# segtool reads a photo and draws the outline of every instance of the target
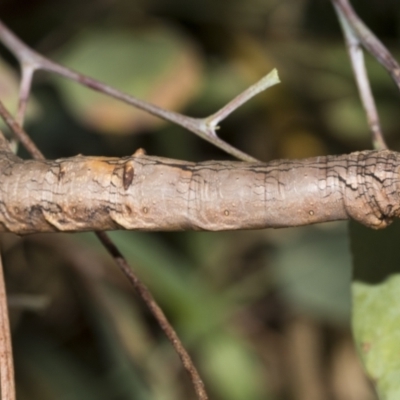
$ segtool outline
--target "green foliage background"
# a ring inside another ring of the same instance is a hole
[[[305,0],[210,0],[197,2],[178,0],[99,0],[59,2],[48,0],[3,0],[0,5],[1,19],[29,44],[47,56],[150,101],[193,116],[204,116],[214,112],[234,96],[276,66],[283,83],[262,94],[226,119],[219,132],[224,139],[259,159],[292,158],[341,153],[371,148],[371,141],[336,17],[329,1]],[[373,390],[361,371],[349,329],[351,260],[346,222],[277,231],[151,234],[128,232],[115,232],[111,235],[165,310],[198,364],[213,399],[355,399],[375,399]],[[121,274],[91,234],[74,235],[37,235],[24,238],[1,235],[11,313],[19,399],[128,399],[175,400],[193,398],[192,389],[176,355]],[[165,124],[55,77],[40,72],[35,81],[31,115],[26,128],[48,159],[80,154],[120,156],[130,155],[141,146],[151,154],[195,161],[229,157],[181,128]],[[398,92],[383,69],[367,57],[369,74],[390,148],[399,149]],[[399,11],[395,1],[353,1],[362,18],[388,46],[394,54],[398,54]],[[11,76],[16,61],[2,48],[5,82],[0,76],[0,95],[12,109],[15,100],[15,78]]]

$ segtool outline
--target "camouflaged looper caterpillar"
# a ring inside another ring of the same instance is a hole
[[[80,156],[52,161],[24,161],[6,152],[0,156],[0,230],[23,234],[39,232],[62,231],[70,232],[120,229],[154,231],[195,230],[228,230],[289,227],[352,218],[372,228],[383,228],[400,214],[400,153],[385,150],[357,152],[347,155],[317,157],[301,160],[276,160],[267,164],[219,161],[193,163],[149,156],[140,150],[132,156],[123,158],[85,157]]]

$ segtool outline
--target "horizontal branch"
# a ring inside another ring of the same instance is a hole
[[[352,218],[370,227],[383,228],[395,217],[400,215],[399,198],[400,181],[399,177],[400,153],[386,150],[357,152],[347,155],[319,157],[302,160],[276,160],[267,164],[220,161],[193,163],[149,156],[139,150],[133,156],[122,158],[88,157],[80,156],[52,161],[36,160],[22,160],[8,152],[0,153],[0,230],[22,234],[61,231],[73,232],[114,230],[119,229],[154,231],[200,230],[228,230],[289,227]]]

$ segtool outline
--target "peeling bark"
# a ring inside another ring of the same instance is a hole
[[[62,231],[72,232],[113,230],[121,229],[152,231],[203,230],[229,230],[290,227],[351,218],[373,228],[383,228],[400,214],[399,198],[400,194],[400,153],[385,150],[357,152],[347,155],[318,157],[301,160],[277,160],[266,164],[219,161],[193,163],[149,156],[139,152],[128,158],[86,157],[81,156],[51,161],[23,160],[6,152],[0,152],[0,230],[21,234]]]

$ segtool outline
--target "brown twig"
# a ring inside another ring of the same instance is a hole
[[[21,126],[23,126],[24,119],[29,98],[33,76],[36,69],[29,64],[27,64],[22,67],[21,73],[22,73],[19,91],[19,98],[18,109],[16,117],[16,122]]]
[[[258,160],[225,142],[217,136],[216,132],[219,122],[249,99],[264,90],[279,83],[279,79],[276,70],[267,75],[249,89],[245,90],[244,94],[238,96],[226,106],[216,113],[205,118],[194,118],[183,115],[179,113],[163,109],[157,106],[120,91],[104,83],[60,65],[42,56],[30,48],[17,37],[0,21],[0,40],[18,59],[22,69],[27,66],[32,70],[32,74],[36,70],[40,69],[55,73],[69,79],[77,82],[89,88],[108,95],[165,120],[176,124],[185,128],[230,154],[235,157],[244,161],[253,162]]]
[[[378,150],[387,149],[387,146],[384,139],[378,113],[370,85],[364,61],[364,56],[360,41],[346,19],[340,7],[338,7],[337,2],[333,1],[333,4],[338,16],[345,38],[354,74],[362,103],[367,116],[367,120],[372,134],[372,140],[374,148]]]
[[[340,12],[347,23],[367,51],[386,69],[393,79],[400,90],[400,66],[386,47],[382,43],[364,23],[355,12],[348,0],[332,0],[333,3]]]
[[[16,400],[15,392],[14,373],[12,351],[11,337],[8,313],[8,305],[3,270],[2,260],[0,254],[0,378],[1,400]],[[7,140],[0,130],[0,149],[4,151],[12,151]]]
[[[4,121],[11,130],[15,136],[23,145],[32,156],[34,158],[40,160],[45,158],[44,156],[21,126],[17,122],[12,116],[9,111],[5,108],[4,104],[0,101],[0,115]]]
[[[173,327],[172,327],[167,318],[144,283],[140,281],[119,250],[106,234],[103,232],[97,232],[97,235],[102,243],[107,249],[119,266],[122,271],[128,279],[158,322],[160,326],[178,354],[185,369],[191,378],[192,382],[198,398],[202,400],[207,400],[208,398],[203,382],[189,354],[186,350]]]
[[[11,338],[8,310],[7,297],[4,279],[2,260],[0,256],[0,371],[1,393],[1,400],[16,400],[14,377],[14,373]]]
[[[0,131],[0,150],[3,151],[7,152],[11,152],[11,149],[10,144],[4,135],[2,131]]]

